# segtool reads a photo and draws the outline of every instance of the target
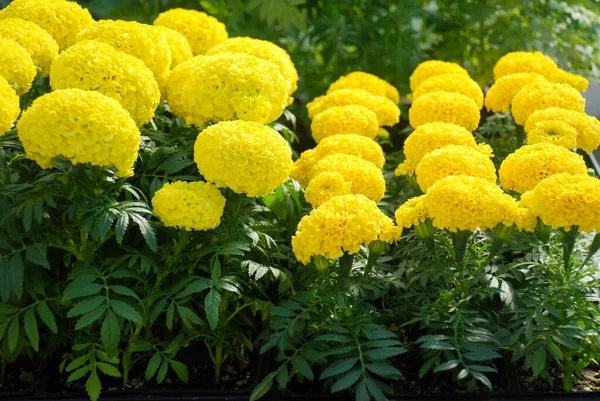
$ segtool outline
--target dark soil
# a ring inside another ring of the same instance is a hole
[[[3,376],[0,373],[0,397],[4,394],[16,394],[20,393],[25,394],[32,393],[39,365],[37,362],[25,358],[21,358],[15,362],[7,364]]]

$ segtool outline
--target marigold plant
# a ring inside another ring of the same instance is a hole
[[[306,201],[314,207],[318,207],[325,202],[335,196],[339,196],[352,194],[352,182],[345,180],[344,175],[336,171],[323,171],[313,178],[309,183],[306,189],[305,196]]]
[[[0,137],[6,133],[10,129],[20,113],[19,98],[14,89],[10,85],[6,79],[0,75]]]
[[[360,89],[365,90],[376,96],[386,97],[396,104],[400,103],[400,96],[396,88],[386,81],[372,74],[358,71],[355,71],[339,78],[328,87],[327,94],[328,94],[341,89]]]
[[[177,116],[185,119],[190,116],[189,108],[187,108],[186,99],[184,93],[187,88],[189,80],[191,80],[192,74],[204,63],[203,56],[196,56],[180,64],[171,71],[167,83],[165,96],[171,112]]]
[[[355,105],[342,106],[332,107],[316,115],[311,123],[311,133],[314,140],[318,143],[324,138],[331,136],[346,134],[355,134],[364,136],[371,139],[375,138],[378,132],[379,128],[377,117],[374,112],[363,106]]]
[[[458,64],[454,63],[437,60],[429,60],[419,64],[410,77],[410,88],[413,93],[417,90],[421,83],[430,78],[437,75],[450,74],[460,74],[468,77],[469,75],[467,70]]]
[[[192,49],[186,38],[179,32],[163,26],[157,25],[156,28],[166,40],[168,44],[171,56],[170,70],[174,68],[178,65],[188,60],[193,57]]]
[[[425,94],[416,99],[409,110],[409,120],[411,125],[415,128],[428,123],[435,122],[452,123],[463,127],[470,131],[474,131],[478,127],[480,118],[480,111],[475,101],[463,94],[440,91]]]
[[[522,88],[515,96],[512,102],[512,113],[516,123],[523,126],[525,125],[530,115],[537,110],[542,110],[551,107],[558,107],[569,110],[584,112],[585,106],[585,100],[577,90],[570,86],[565,84],[543,83],[533,83]]]
[[[551,58],[538,51],[532,52],[517,51],[508,53],[499,59],[496,64],[493,71],[496,82],[501,77],[518,73],[534,73],[539,74],[549,79],[557,73],[558,66]]]
[[[0,37],[0,75],[4,77],[13,88],[20,94],[26,93],[31,87],[33,81],[37,73],[37,69],[28,51],[15,41]]]
[[[472,99],[480,110],[483,106],[484,95],[482,90],[477,83],[467,75],[453,73],[455,74],[443,74],[430,77],[423,81],[413,93],[413,102],[426,94],[439,91],[458,93],[466,96]]]
[[[290,174],[290,178],[296,180],[302,187],[306,187],[308,185],[311,178],[311,173],[312,169],[317,162],[322,158],[316,149],[308,149],[302,153],[298,159],[294,163],[293,169]]]
[[[550,82],[542,75],[535,73],[522,72],[524,73],[516,73],[499,77],[489,89],[485,98],[485,105],[488,110],[494,112],[509,112],[514,97],[524,87],[532,83],[537,83]]]
[[[576,148],[577,146],[578,133],[576,129],[566,122],[558,120],[544,120],[538,122],[527,134],[527,141],[529,145],[532,145],[540,143],[549,143],[571,149]]]
[[[430,218],[425,202],[426,195],[423,195],[415,197],[409,199],[405,202],[396,210],[395,215],[396,222],[399,227],[408,228],[412,227],[424,222]]]
[[[586,91],[589,85],[589,81],[584,77],[580,75],[571,73],[562,69],[558,69],[555,73],[551,78],[552,83],[553,82],[567,84],[571,86],[581,92]]]

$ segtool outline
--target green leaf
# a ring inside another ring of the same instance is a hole
[[[101,318],[106,310],[106,305],[101,305],[96,309],[82,316],[78,321],[75,327],[75,330],[80,330],[92,324]]]
[[[91,365],[87,365],[80,368],[74,371],[68,376],[67,381],[69,383],[82,378],[91,370]],[[86,354],[86,361],[88,357]]]
[[[211,267],[211,279],[214,283],[218,282],[220,277],[221,277],[221,266],[218,257],[215,257]]]
[[[123,301],[115,300],[111,300],[110,306],[113,311],[122,317],[133,322],[137,324],[143,324],[143,319],[140,313],[131,306]]]
[[[0,315],[11,315],[15,313],[20,312],[23,308],[5,303],[0,303]]]
[[[102,389],[102,385],[96,372],[94,370],[86,382],[86,390],[91,400],[92,401],[97,401],[100,395]]]
[[[154,231],[147,220],[143,217],[135,213],[131,213],[130,215],[133,221],[137,224],[144,239],[150,249],[154,252],[158,251],[157,250],[156,236]]]
[[[290,311],[287,309],[277,306],[272,306],[270,309],[275,316],[284,317],[291,317],[295,316],[294,312]]]
[[[117,220],[115,227],[115,234],[116,240],[118,244],[121,244],[125,233],[129,224],[129,215],[127,214],[122,214]]]
[[[157,383],[162,383],[166,377],[168,370],[168,362],[167,360],[163,360],[162,364],[158,372],[157,379]]]
[[[364,380],[359,383],[359,384],[356,388],[356,401],[370,401],[370,397],[368,392],[367,389],[366,381]]]
[[[303,376],[310,380],[314,380],[314,376],[311,368],[307,361],[302,357],[300,355],[296,355],[296,356],[291,358],[291,361],[294,368]]]
[[[10,285],[15,296],[19,299],[21,298],[23,291],[23,287],[25,268],[23,259],[20,253],[16,253],[12,258],[9,265],[8,270],[8,277]]]
[[[26,204],[23,210],[23,224],[25,231],[29,231],[31,228],[33,217],[33,210],[30,204]]]
[[[485,385],[490,390],[492,390],[492,384],[488,378],[483,374],[479,372],[475,371],[471,371],[471,373],[475,379],[479,381]]]
[[[323,371],[320,377],[321,380],[329,377],[349,371],[355,365],[359,358],[357,357],[349,358],[333,362],[330,366]]]
[[[208,321],[211,329],[214,330],[216,329],[218,322],[219,315],[218,308],[221,302],[221,294],[214,288],[212,288],[205,298],[205,309]]]
[[[101,329],[101,340],[104,347],[106,351],[109,355],[116,355],[120,339],[120,329],[115,313],[109,309],[102,324]]]
[[[392,365],[381,362],[374,362],[365,365],[368,370],[382,377],[390,379],[396,379],[402,376],[402,374],[397,368]]]
[[[546,343],[548,349],[554,358],[559,361],[563,359],[563,355],[560,349],[557,345],[550,341]]]
[[[275,371],[268,374],[254,389],[250,397],[250,401],[255,401],[266,395],[271,388],[273,383],[274,378],[278,371]]]
[[[67,314],[67,318],[71,318],[71,317],[83,315],[97,308],[106,301],[106,297],[98,295],[84,300],[78,303],[72,308],[71,308]]]
[[[150,380],[154,375],[158,369],[162,360],[161,354],[159,353],[155,353],[151,358],[149,362],[148,363],[146,370],[145,375],[146,380]]]
[[[401,346],[402,344],[399,340],[391,339],[383,339],[381,340],[372,340],[365,343],[367,347],[375,348],[386,347],[397,346]]]
[[[463,353],[463,357],[467,358],[473,361],[486,361],[502,357],[498,352],[489,350],[478,350],[480,351],[469,352]]]
[[[112,285],[108,288],[112,291],[120,295],[131,297],[132,297],[139,300],[139,296],[131,289],[122,285]]]
[[[80,356],[71,361],[67,366],[65,370],[68,372],[70,372],[82,366],[87,362],[90,360],[90,356],[87,354]]]
[[[167,328],[172,331],[174,315],[175,307],[175,302],[171,302],[167,310],[166,319]]]
[[[406,349],[402,347],[387,347],[383,348],[379,348],[375,349],[369,351],[364,354],[365,356],[375,360],[391,358],[391,357],[405,353]]]
[[[421,348],[439,350],[454,350],[455,348],[450,342],[444,341],[438,341],[434,342],[426,342],[422,344],[421,343]]]
[[[41,243],[37,243],[32,246],[28,247],[26,253],[26,260],[32,263],[43,267],[49,270],[50,266],[46,258],[47,250],[46,244]]]
[[[350,387],[361,377],[362,373],[362,369],[360,368],[352,371],[343,376],[343,377],[333,384],[331,391],[333,393],[337,392],[342,391]]]
[[[421,367],[418,373],[418,378],[420,379],[424,377],[429,371],[434,364],[439,360],[439,357],[434,356],[426,361]]]
[[[31,345],[36,352],[40,351],[39,350],[39,331],[34,308],[29,308],[24,315],[24,324],[25,332],[29,340]]]
[[[189,376],[187,366],[180,362],[175,360],[169,360],[169,363],[172,368],[175,372],[179,378],[179,379],[185,383],[187,383],[189,379]]]
[[[459,381],[468,377],[469,373],[470,372],[466,369],[462,369],[457,376],[457,380],[459,380]]]
[[[97,294],[99,292],[104,288],[102,285],[92,282],[82,282],[79,280],[75,280],[68,285],[63,293],[62,301],[65,302],[75,298],[83,297]]]
[[[16,348],[18,342],[19,336],[19,321],[18,317],[14,317],[11,322],[9,327],[7,336],[8,340],[8,347],[11,352],[14,352]]]
[[[37,308],[37,312],[44,323],[55,335],[58,331],[57,325],[53,314],[46,300],[38,302]]]
[[[373,397],[376,401],[387,401],[387,399],[383,392],[379,387],[377,383],[372,379],[368,377],[365,381],[369,392]]]
[[[535,377],[537,377],[545,367],[547,351],[545,346],[541,346],[534,352],[532,360],[532,369]]]
[[[439,365],[434,368],[434,373],[449,370],[456,368],[459,364],[459,360],[449,360]]]
[[[121,374],[116,366],[107,363],[101,362],[97,362],[96,365],[103,373],[109,376],[114,377],[121,377]]]
[[[286,387],[288,382],[288,373],[289,375],[288,368],[288,363],[284,363],[278,370],[276,375],[276,379],[279,387],[280,388],[282,389]]]
[[[202,277],[195,280],[191,283],[182,291],[178,293],[175,297],[175,299],[179,299],[184,298],[190,295],[201,292],[211,287],[210,282],[207,278]]]

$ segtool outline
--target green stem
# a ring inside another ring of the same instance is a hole
[[[563,258],[565,271],[568,277],[570,270],[570,260],[576,239],[579,233],[577,226],[572,226],[569,231],[564,230],[566,229],[561,229],[562,233],[562,237],[563,251],[564,253]]]
[[[551,227],[547,225],[540,219],[538,219],[537,228],[538,231],[540,235],[542,242],[549,242],[550,239]]]
[[[500,223],[494,230],[494,238],[490,249],[489,260],[490,261],[498,254],[506,240],[511,236],[514,231],[515,225],[507,226],[503,225],[505,224]]]
[[[219,342],[216,346],[215,355],[215,383],[218,384],[220,383],[222,366],[223,362],[223,344],[220,340]]]
[[[473,232],[466,230],[461,230],[451,234],[453,246],[455,253],[455,260],[457,263],[461,263],[463,259],[466,252],[467,243]]]
[[[594,238],[590,247],[590,249],[586,258],[583,264],[584,267],[587,263],[588,263],[598,250],[600,250],[600,233],[597,233]]]
[[[414,192],[414,196],[424,195],[420,187],[417,182],[417,177],[415,173],[408,175],[408,181]]]
[[[176,248],[174,254],[175,257],[178,257],[185,248],[186,245],[189,241],[191,237],[191,232],[184,229],[180,230],[179,240]]]
[[[243,305],[230,315],[224,323],[224,327],[227,327],[232,318],[234,317],[240,312],[247,307],[252,305],[256,302],[253,301],[251,302],[249,302]]]
[[[432,220],[428,219],[414,226],[415,230],[417,234],[424,242],[428,250],[435,256],[435,249],[434,234],[435,230],[431,221]]]
[[[340,277],[346,278],[349,277],[350,272],[353,264],[354,256],[345,252],[343,256],[339,258],[340,272]]]

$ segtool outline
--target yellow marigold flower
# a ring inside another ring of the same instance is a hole
[[[458,64],[454,63],[437,60],[428,60],[418,65],[417,67],[413,72],[410,78],[410,88],[413,93],[415,92],[422,82],[436,75],[449,74],[460,74],[469,77],[468,71]]]
[[[291,149],[283,137],[275,130],[259,123],[240,120],[221,122],[204,129],[197,137],[194,149],[194,159],[201,174],[209,181],[220,187],[227,187],[238,193],[244,193],[251,197],[258,195],[270,193],[286,181],[293,166]]]
[[[166,40],[168,44],[171,55],[171,62],[170,69],[174,68],[178,65],[188,60],[193,57],[192,49],[186,38],[179,32],[163,26],[156,26],[155,28],[161,33]]]
[[[552,120],[553,121],[560,121],[568,124],[572,127],[577,130],[577,147],[588,153],[590,153],[600,145],[600,123],[597,118],[588,115],[583,112],[576,111],[555,107],[551,107],[546,109],[535,111],[528,119],[524,130],[528,133],[532,132],[542,121]]]
[[[556,120],[545,120],[543,121],[539,121],[527,134],[527,140],[529,145],[533,145],[539,143],[549,143],[571,149],[577,147],[577,143],[578,133],[576,129],[564,121]]]
[[[345,195],[332,198],[301,219],[295,235],[292,239],[292,248],[295,255],[302,264],[308,264],[313,256],[323,256],[329,259],[335,259],[341,257],[345,251],[353,255],[359,251],[362,244],[367,245],[377,239],[386,240],[390,242],[397,240],[401,233],[400,229],[392,230],[393,222],[379,210],[375,202],[362,195]]]
[[[483,178],[495,184],[497,179],[495,166],[488,156],[480,152],[475,148],[459,145],[448,145],[442,148],[434,150],[424,155],[416,168],[417,182],[423,192],[427,192],[429,188],[439,180],[448,176],[457,175],[465,175]]]
[[[474,100],[462,94],[441,91],[437,91],[423,95],[414,101],[409,111],[409,120],[411,125],[415,128],[427,123],[435,122],[452,123],[463,127],[472,132],[478,127],[480,118],[480,110]]]
[[[77,41],[88,40],[93,40],[106,43],[121,51],[136,57],[143,61],[146,66],[151,70],[160,88],[162,94],[164,92],[170,71],[171,61],[171,55],[168,43],[164,36],[154,27],[138,23],[133,21],[111,20],[102,20],[95,23],[89,28],[84,30],[77,35]]]
[[[321,158],[319,154],[315,149],[310,149],[303,152],[297,160],[295,161],[294,166],[290,174],[290,178],[296,180],[303,187],[307,187],[311,178],[311,171],[314,166]]]
[[[396,168],[396,175],[410,175],[414,172],[422,158],[428,153],[436,149],[449,145],[461,145],[476,149],[488,157],[492,157],[492,149],[486,144],[477,144],[472,134],[464,128],[454,124],[435,122],[425,124],[418,127],[409,135],[404,144],[405,161]]]
[[[442,91],[462,94],[472,99],[480,110],[483,106],[483,101],[484,97],[483,92],[479,85],[467,75],[461,74],[442,74],[433,76],[427,79],[420,84],[413,94],[413,102],[422,96],[433,92]]]
[[[0,37],[0,75],[4,77],[19,95],[25,93],[31,88],[32,83],[35,78],[37,73],[37,69],[28,51],[15,41]]]
[[[205,61],[202,60],[203,56],[196,56],[180,64],[171,71],[169,77],[166,88],[166,100],[172,113],[179,117],[184,118],[189,117],[189,112],[186,106],[186,100],[184,93],[192,76],[193,72]]]
[[[287,82],[288,86],[288,95],[290,96],[297,90],[298,74],[294,65],[288,53],[282,48],[271,42],[247,37],[236,37],[230,38],[219,44],[209,49],[205,55],[212,55],[226,52],[235,53],[245,53],[273,63],[277,65],[281,74]]]
[[[163,26],[177,31],[184,35],[191,46],[194,55],[204,55],[210,48],[227,40],[228,34],[225,25],[213,17],[199,11],[176,8],[160,13],[153,24]]]
[[[534,188],[540,181],[549,176],[560,173],[581,174],[586,174],[587,168],[583,157],[565,148],[548,143],[539,143],[537,144],[524,146],[518,149],[504,160],[499,170],[500,180],[503,187],[521,193],[528,191]]]
[[[217,187],[210,183],[204,182],[191,182],[177,181],[173,183],[168,183],[155,193],[152,202],[154,213],[166,226],[182,228],[188,231],[197,230],[210,230],[219,226],[225,205],[226,200]]]
[[[328,94],[341,89],[359,89],[364,90],[374,95],[379,96],[386,97],[396,104],[400,103],[400,97],[397,89],[386,81],[372,74],[358,71],[355,71],[339,78],[328,87],[327,94]]]
[[[373,95],[365,90],[355,89],[340,89],[323,96],[319,96],[311,102],[307,104],[309,118],[313,119],[320,113],[332,107],[352,105],[358,105],[366,107],[376,114],[379,126],[392,126],[399,122],[400,116],[400,110],[394,102],[385,97]]]
[[[306,201],[314,207],[318,207],[325,202],[335,196],[339,196],[352,194],[352,183],[345,180],[343,175],[341,173],[333,171],[323,171],[313,178],[309,183],[306,189],[305,196]]]
[[[372,163],[357,156],[337,153],[329,155],[323,158],[316,163],[312,169],[310,175],[311,180],[320,173],[325,171],[341,173],[346,181],[351,182],[353,194],[361,194],[376,202],[380,201],[383,197],[386,188],[384,179],[381,170]]]
[[[20,114],[20,105],[19,98],[13,88],[9,84],[7,80],[0,75],[0,136],[4,135],[11,127]]]
[[[13,0],[7,7],[0,12],[0,19],[11,18],[19,18],[33,22],[49,33],[54,39],[59,46],[59,50],[63,50],[75,43],[77,34],[82,30],[92,25],[94,21],[91,15],[87,9],[83,8],[75,2],[59,0]]]
[[[509,112],[512,101],[516,94],[524,87],[532,83],[538,83],[549,82],[544,76],[536,73],[517,73],[499,77],[489,89],[485,98],[485,105],[487,109],[493,112]]]
[[[384,128],[379,128],[377,132],[377,137],[382,138],[386,138],[384,139],[390,138],[390,134],[389,131]]]
[[[331,136],[346,134],[355,134],[364,136],[373,139],[377,134],[379,127],[377,117],[374,112],[363,106],[355,105],[342,106],[332,107],[316,115],[311,124],[311,131],[313,139],[318,143],[324,138]]]
[[[22,115],[17,125],[19,137],[23,144],[27,157],[35,161],[43,168],[52,168],[58,156],[71,160],[72,164],[87,163],[98,166],[116,167],[118,176],[132,175],[134,162],[137,158],[140,141],[140,134],[129,114],[116,100],[94,91],[86,91],[78,89],[66,89],[52,92],[39,97],[33,103]]]
[[[578,226],[579,231],[585,232],[600,231],[600,225],[600,180],[584,174],[573,175],[566,173],[553,175],[543,180],[532,190],[522,195],[521,204],[528,208],[546,224],[553,227],[569,229],[573,226]]]
[[[429,214],[426,207],[425,202],[426,194],[421,196],[415,197],[409,199],[396,210],[395,215],[396,222],[399,227],[408,228],[419,224],[430,218]]]
[[[571,86],[564,84],[542,83],[535,83],[526,86],[517,93],[514,98],[512,104],[512,113],[516,123],[523,126],[525,125],[527,120],[532,113],[537,110],[542,110],[551,107],[558,107],[575,111],[584,112],[585,106],[585,100],[579,92]]]
[[[549,57],[538,51],[534,52],[528,52],[518,51],[508,53],[499,59],[494,68],[494,77],[496,81],[501,77],[508,75],[527,72],[528,73],[534,73],[542,75],[548,79],[551,79],[558,69],[557,64]]]
[[[160,100],[160,91],[151,71],[147,68],[143,62],[135,57],[120,51],[105,43],[94,41],[82,41],[62,52],[53,63],[50,78],[51,85],[54,90],[74,88],[86,90],[94,90],[117,100],[127,110],[138,126],[142,126],[152,118]]]
[[[28,51],[33,62],[41,71],[44,77],[49,74],[51,64],[58,53],[58,45],[52,36],[46,31],[34,23],[20,18],[7,18],[0,21],[0,37],[13,40],[19,44]]]
[[[584,77],[580,75],[574,74],[566,71],[559,68],[551,78],[550,78],[552,82],[567,84],[571,86],[581,92],[586,91],[589,85],[589,81]]]

